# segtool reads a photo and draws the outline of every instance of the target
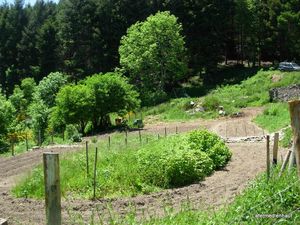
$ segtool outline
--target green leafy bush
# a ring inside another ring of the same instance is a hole
[[[209,157],[213,160],[214,168],[220,168],[226,165],[227,161],[228,162],[232,155],[229,149],[225,144],[220,137],[215,134],[211,133],[206,130],[195,130],[197,131],[193,131],[188,134],[188,142],[191,149],[195,150],[199,150],[207,153]]]
[[[194,150],[189,150],[187,151],[182,151],[179,153],[172,156],[169,161],[167,167],[167,174],[170,185],[175,186],[181,186],[192,183],[198,180],[202,180],[206,176],[210,174],[213,170],[213,162],[211,158],[205,153],[200,151]]]
[[[183,186],[201,180],[212,172],[213,169],[223,167],[227,163],[231,156],[231,153],[226,145],[218,136],[207,131],[202,131],[198,130],[189,133],[183,136],[176,135],[176,136],[169,137],[167,142],[163,140],[157,142],[145,147],[138,152],[138,163],[142,176],[143,182],[161,187]]]
[[[79,133],[77,128],[73,125],[67,125],[66,128],[66,133],[67,139],[71,140],[73,142],[81,142],[82,134]]]

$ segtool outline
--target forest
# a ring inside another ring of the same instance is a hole
[[[30,129],[35,137],[44,136],[44,132],[62,132],[68,124],[75,124],[81,133],[86,133],[88,124],[94,132],[109,127],[109,114],[114,113],[122,115],[141,106],[154,105],[165,100],[167,95],[183,81],[193,76],[200,76],[205,84],[217,82],[219,78],[216,72],[219,64],[231,60],[254,67],[265,61],[275,63],[285,60],[296,61],[300,55],[300,1],[294,0],[204,0],[200,1],[190,0],[159,1],[155,0],[62,0],[57,4],[50,1],[39,0],[33,5],[25,5],[23,0],[16,0],[14,4],[2,3],[0,7],[0,83],[1,87],[0,102],[0,146],[5,146],[7,139],[17,141],[27,135],[26,130]]]

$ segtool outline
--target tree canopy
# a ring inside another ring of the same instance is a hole
[[[177,18],[168,12],[160,12],[147,18],[146,22],[139,22],[131,26],[127,31],[127,35],[122,37],[119,50],[120,56],[120,64],[129,74],[131,81],[138,86],[143,94],[143,98],[147,101],[147,92],[155,92],[160,90],[164,91],[171,87],[179,80],[183,78],[187,71],[186,52],[184,39],[182,35],[182,26],[177,22]]]

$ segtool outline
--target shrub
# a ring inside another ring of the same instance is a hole
[[[213,162],[206,153],[196,150],[190,150],[186,151],[182,151],[174,155],[170,159],[167,166],[167,174],[170,185],[175,186],[181,186],[192,183],[198,180],[202,180],[206,176],[210,174],[213,170]]]
[[[214,168],[220,168],[224,166],[228,162],[232,155],[229,149],[225,144],[221,138],[215,134],[211,133],[206,130],[195,130],[197,131],[193,131],[188,134],[188,141],[190,149],[199,150],[207,153],[209,157],[213,160]]]
[[[71,140],[73,142],[81,142],[82,134],[79,133],[77,128],[73,125],[67,125],[66,128],[66,135],[67,139]]]
[[[197,130],[183,136],[176,135],[159,141],[143,148],[138,153],[138,164],[142,179],[145,183],[162,187],[183,186],[201,180],[212,172],[213,169],[223,167],[227,163],[231,156],[231,153],[226,145],[218,136],[207,131],[203,131]]]

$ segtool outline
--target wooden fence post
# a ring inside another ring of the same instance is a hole
[[[29,149],[28,144],[28,134],[26,132],[25,143],[26,147],[26,151],[30,150]]]
[[[111,138],[112,137],[108,136],[108,148],[110,151],[111,142]]]
[[[43,153],[44,173],[45,193],[46,215],[46,221],[47,225],[61,225],[61,198],[60,185],[59,162],[59,154],[55,153]]]
[[[86,141],[86,160],[87,174],[87,179],[89,176],[89,162],[88,147],[88,141]]]
[[[97,160],[98,152],[98,148],[96,147],[95,155],[94,170],[94,175],[93,182],[94,180],[93,184],[94,186],[93,193],[93,200],[97,199],[96,198],[96,183],[97,167]]]
[[[267,153],[266,158],[266,162],[267,170],[266,168],[267,176],[267,180],[269,180],[270,176],[270,137],[271,136],[267,135],[266,144],[266,153]]]
[[[141,130],[139,130],[139,141],[141,145],[142,143],[142,141]]]
[[[11,144],[12,156],[15,156],[14,147],[14,141],[11,141]]]
[[[279,135],[279,133],[275,133],[274,138],[273,153],[273,159],[272,163],[273,165],[277,165],[278,151]]]
[[[51,141],[53,145],[54,143],[54,134],[52,130],[51,132]]]
[[[292,151],[290,150],[289,149],[288,153],[287,153],[281,168],[279,175],[280,178],[281,176],[283,173],[283,172],[285,169],[289,160],[290,156]]]
[[[176,125],[176,134],[178,134],[178,127]]]
[[[39,130],[38,133],[38,142],[39,148],[42,144],[41,141],[41,130]]]
[[[296,101],[291,101],[289,102],[289,106],[291,121],[291,125],[293,133],[293,142],[294,146],[293,150],[296,158],[297,170],[299,178],[300,178],[300,116],[300,101],[298,100],[294,100]],[[292,156],[293,158],[293,154],[292,152]]]
[[[165,137],[167,137],[167,129],[166,126],[164,132],[165,130]]]

